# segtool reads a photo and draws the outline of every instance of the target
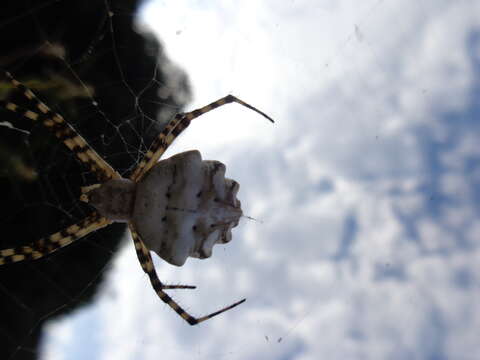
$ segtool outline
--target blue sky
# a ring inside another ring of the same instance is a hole
[[[190,260],[180,269],[156,259],[155,264],[163,281],[198,285],[195,291],[172,291],[173,296],[192,313],[200,316],[246,296],[247,303],[197,327],[189,327],[158,299],[138,266],[132,246],[128,241],[112,267],[107,283],[96,304],[48,327],[43,349],[44,359],[253,359],[475,359],[480,329],[480,226],[479,217],[480,149],[478,145],[480,105],[480,3],[473,1],[408,0],[404,1],[241,1],[224,1],[205,7],[198,1],[181,0],[174,3],[154,0],[143,10],[143,20],[159,34],[172,61],[189,73],[194,95],[191,109],[232,93],[275,117],[275,126],[239,106],[230,105],[197,120],[165,156],[197,147],[205,158],[220,160],[227,165],[227,175],[241,183],[240,196],[245,213],[262,222],[243,220],[229,245],[215,248],[213,257],[207,261]]]

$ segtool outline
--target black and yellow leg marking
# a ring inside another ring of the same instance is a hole
[[[6,75],[16,89],[18,89],[33,105],[37,111],[25,109],[13,103],[5,101],[0,101],[0,106],[18,114],[31,120],[40,122],[47,128],[53,132],[77,157],[81,162],[86,164],[92,172],[96,174],[97,178],[101,181],[112,179],[120,178],[120,175],[93,149],[88,144],[82,136],[78,134],[72,126],[66,122],[62,116],[52,111],[49,107],[39,100],[33,92],[25,86],[16,80],[7,71]]]
[[[166,140],[170,135],[173,129],[175,129],[182,120],[183,118],[183,114],[177,114],[165,127],[162,131],[153,142],[147,152],[130,177],[130,181],[131,180],[136,182],[140,180],[149,169],[151,169],[163,154],[168,146]]]
[[[153,143],[144,158],[137,167],[130,178],[132,181],[138,181],[153,167],[170,145],[188,126],[192,120],[212,110],[229,103],[235,102],[252,110],[258,113],[273,123],[273,119],[263,112],[238,98],[232,95],[228,95],[203,107],[184,114],[177,114],[174,119],[171,120]]]
[[[168,305],[182,318],[191,325],[195,325],[212,318],[213,317],[233,308],[243,303],[246,299],[243,299],[233,304],[211,314],[198,318],[193,317],[180,307],[168,294],[163,291],[163,290],[168,288],[161,283],[155,270],[151,256],[148,250],[143,243],[140,237],[136,231],[132,223],[129,223],[129,227],[131,232],[138,258],[142,268],[149,277],[152,286],[162,301]]]
[[[136,254],[139,261],[145,273],[149,274],[153,271],[155,271],[153,261],[149,252],[137,232],[133,230],[133,226],[130,224],[130,229],[133,235],[132,236],[134,242]],[[185,285],[166,285],[158,281],[162,289],[195,289],[197,286]]]
[[[251,105],[232,95],[228,95],[215,101],[203,107],[184,114],[187,119],[191,120],[219,107],[229,103],[235,102],[250,109],[250,110],[254,111],[258,113],[267,119],[274,124],[274,120],[266,114]]]
[[[111,224],[111,221],[103,217],[96,212],[94,212],[83,220],[45,238],[40,239],[34,242],[29,245],[0,250],[0,265],[29,260],[35,260],[54,252],[59,249],[68,245],[92,232]]]

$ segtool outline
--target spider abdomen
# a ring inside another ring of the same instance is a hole
[[[168,159],[158,162],[137,185],[132,221],[147,247],[169,263],[179,266],[183,265],[188,257],[206,258],[211,256],[213,246],[218,243],[225,243],[231,240],[231,229],[237,225],[242,213],[240,202],[236,197],[239,187],[238,183],[225,177],[225,165],[217,161],[203,161],[198,151],[192,150],[175,155]]]

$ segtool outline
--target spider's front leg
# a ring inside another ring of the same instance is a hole
[[[91,147],[81,135],[77,133],[75,129],[59,114],[52,111],[48,106],[38,99],[34,93],[24,85],[12,77],[10,73],[6,72],[5,75],[12,85],[28,99],[35,111],[23,108],[17,104],[4,100],[0,100],[0,106],[8,110],[16,113],[35,122],[39,122],[47,128],[73,152],[81,162],[85,164],[97,176],[98,180],[102,182],[111,179],[120,178],[120,175]]]

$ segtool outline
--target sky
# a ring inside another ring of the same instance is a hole
[[[245,214],[258,220],[243,219],[235,230],[232,243],[215,247],[212,259],[188,261],[181,269],[154,258],[159,277],[167,283],[197,284],[197,290],[171,290],[172,296],[193,315],[204,315],[246,296],[246,303],[199,326],[190,327],[158,299],[138,264],[131,243],[127,242],[111,267],[107,282],[96,303],[48,326],[43,342],[42,359],[262,359],[302,360],[325,359],[475,359],[480,331],[480,150],[477,139],[480,133],[480,5],[479,1],[407,0],[352,0],[232,1],[205,2],[182,0],[174,2],[152,1],[142,10],[142,26],[148,26],[159,35],[171,60],[189,74],[193,92],[192,109],[231,93],[266,112],[277,121],[273,125],[260,116],[233,103],[197,119],[164,156],[195,148],[201,150],[203,158],[220,160],[227,165],[227,175],[240,183],[240,196]]]

